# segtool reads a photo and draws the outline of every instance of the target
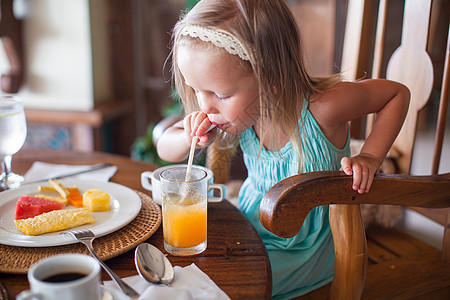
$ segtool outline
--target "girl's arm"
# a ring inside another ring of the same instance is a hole
[[[165,130],[159,139],[157,145],[157,153],[161,159],[171,162],[179,162],[184,160],[188,157],[191,143],[194,135],[200,138],[196,148],[201,148],[205,147],[211,143],[217,133],[217,130],[212,130],[206,133],[206,130],[212,125],[205,113],[199,112],[195,112],[186,116],[183,120],[176,123],[172,126]]]
[[[166,129],[159,139],[157,145],[157,152],[159,157],[164,160],[170,162],[180,162],[186,159],[188,155],[189,151],[190,145],[187,140],[183,125],[183,121],[179,121],[170,127]]]
[[[328,92],[318,101],[322,107],[323,113],[317,112],[318,122],[333,133],[333,128],[341,128],[341,125],[370,113],[377,113],[372,131],[366,140],[359,154],[350,158],[345,158],[341,160],[342,170],[349,175],[353,175],[353,189],[361,193],[368,192],[371,186],[375,172],[377,171],[387,154],[402,126],[408,110],[410,95],[409,91],[404,85],[391,81],[379,79],[375,80],[366,80],[355,83],[343,83],[334,89]]]

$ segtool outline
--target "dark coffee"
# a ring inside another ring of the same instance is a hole
[[[62,273],[53,275],[43,279],[42,281],[56,283],[61,282],[65,282],[77,280],[82,278],[86,276],[86,274],[85,274],[73,272],[71,273]]]

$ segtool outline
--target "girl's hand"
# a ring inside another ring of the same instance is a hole
[[[212,125],[211,121],[210,121],[205,113],[198,111],[199,112],[194,112],[186,116],[183,121],[184,128],[189,144],[191,143],[193,137],[199,137],[198,147],[205,147],[213,142],[217,134],[217,129],[215,128],[209,131],[207,131]]]
[[[346,157],[342,158],[341,163],[341,171],[348,175],[353,175],[353,184],[352,188],[356,191],[361,194],[368,192],[372,184],[374,176],[380,165],[380,162],[376,158],[371,155],[365,153],[361,153],[358,155],[350,158]]]

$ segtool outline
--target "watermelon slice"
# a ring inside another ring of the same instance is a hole
[[[66,206],[62,203],[54,201],[39,198],[31,196],[21,196],[17,202],[16,207],[15,218],[16,220],[21,219],[31,218],[41,214],[47,212],[60,209]]]

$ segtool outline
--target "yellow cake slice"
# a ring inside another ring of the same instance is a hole
[[[84,208],[77,208],[79,209],[56,210],[36,216],[32,218],[17,220],[14,221],[18,229],[27,235],[31,235],[33,236],[72,228],[86,224],[92,223],[96,221],[93,217],[91,212]]]

